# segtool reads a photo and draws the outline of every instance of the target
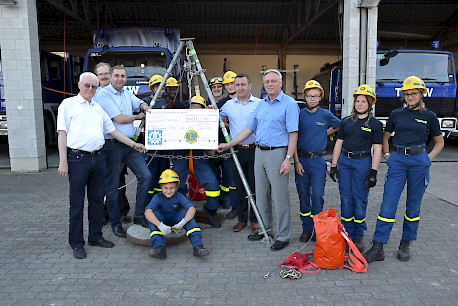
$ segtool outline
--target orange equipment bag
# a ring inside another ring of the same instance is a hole
[[[196,177],[192,174],[188,174],[188,178],[187,179],[188,183],[189,195],[189,200],[196,201],[204,201],[206,198],[205,190],[203,186],[197,181]]]
[[[344,266],[346,241],[339,232],[339,224],[341,224],[335,208],[331,208],[321,212],[313,217],[314,226],[316,234],[316,242],[314,248],[314,262],[323,269],[332,269],[341,268]]]
[[[314,216],[313,218],[316,235],[316,241],[314,249],[314,262],[320,267],[326,269],[339,269],[344,267],[356,272],[366,272],[368,265],[366,260],[362,255],[349,237],[340,221],[335,208],[331,208]],[[346,243],[349,243],[349,257],[345,256]],[[349,266],[343,264],[347,258]]]

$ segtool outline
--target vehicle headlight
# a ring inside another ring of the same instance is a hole
[[[443,120],[442,120],[441,124],[441,128],[455,128],[455,120],[451,119],[445,119]]]

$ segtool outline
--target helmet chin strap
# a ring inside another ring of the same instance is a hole
[[[312,107],[310,107],[308,103],[306,103],[306,107],[308,110],[312,110],[318,107],[319,105],[318,103],[316,106]]]
[[[411,106],[407,104],[407,108],[411,110],[413,110],[417,108],[417,106],[418,108],[420,104],[420,100],[419,102],[412,106]]]
[[[369,107],[366,111],[362,112],[359,112],[355,107],[355,112],[359,115],[363,115],[369,113]]]

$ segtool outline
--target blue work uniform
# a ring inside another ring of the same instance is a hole
[[[361,119],[356,119],[354,122],[350,117],[346,117],[342,121],[337,134],[337,138],[343,140],[342,151],[338,161],[339,176],[338,180],[341,202],[341,220],[347,232],[352,239],[362,239],[367,228],[365,220],[368,202],[368,195],[369,191],[366,185],[366,181],[369,175],[371,169],[372,163],[371,149],[374,144],[383,144],[383,126],[381,122],[374,117]]]
[[[231,158],[225,158],[221,158],[208,160],[208,163],[214,172],[219,181],[220,187],[220,192],[219,201],[221,204],[228,201],[233,209],[237,209],[237,198],[235,182],[234,175],[234,168]],[[229,96],[227,96],[217,101],[217,106],[220,110],[225,104],[225,103],[231,99]],[[218,134],[218,143],[225,143],[226,141],[222,132],[220,128]],[[211,106],[211,102],[207,100],[206,104]],[[229,134],[229,129],[227,129]],[[217,152],[216,154],[221,154]]]
[[[145,211],[151,209],[158,220],[169,226],[172,226],[180,222],[182,218],[184,218],[189,208],[193,207],[193,205],[182,193],[176,192],[171,198],[167,198],[161,193],[156,194],[148,205],[146,206]],[[191,242],[193,248],[197,246],[202,246],[202,232],[195,219],[193,218],[185,224],[184,228],[187,236]],[[150,228],[150,238],[154,248],[166,245],[166,240],[163,234],[155,225],[148,221]]]
[[[327,139],[327,130],[331,127],[335,129],[339,126],[340,120],[328,110],[318,107],[315,112],[310,112],[305,108],[300,111],[299,116],[299,124],[297,148],[300,163],[302,164],[304,171],[303,175],[295,174],[295,180],[300,202],[300,218],[302,222],[303,231],[311,232],[313,229],[313,216],[321,212],[323,208],[324,200],[324,193],[326,178],[326,162],[322,157],[326,147]]]
[[[209,165],[206,159],[193,159],[194,173],[198,182],[204,186],[206,197],[206,209],[214,213],[219,207],[219,201],[220,189],[219,182]],[[189,172],[187,159],[177,159],[173,159],[173,165],[172,169],[179,175],[180,183],[177,190],[183,194],[188,194],[188,188],[186,183]],[[178,150],[174,151],[174,155],[180,155],[184,156],[189,155],[190,151],[188,150]],[[203,156],[203,151],[201,150],[192,150],[194,156]]]
[[[148,190],[149,197],[152,198],[155,193],[161,192],[159,185],[159,178],[163,171],[170,168],[170,160],[166,158],[157,157],[153,157],[147,156],[147,164],[152,176],[151,184]],[[159,98],[156,102],[152,109],[162,109],[166,106],[167,102],[164,98]],[[151,96],[143,98],[143,101],[150,105],[152,98]],[[160,151],[156,153],[168,154],[166,151]],[[149,151],[149,153],[155,153],[156,150],[152,151]]]
[[[387,161],[388,169],[385,180],[383,199],[380,210],[373,239],[378,242],[387,243],[393,226],[400,196],[407,181],[407,189],[406,210],[404,216],[402,240],[411,241],[416,240],[420,217],[420,208],[422,199],[430,179],[429,170],[431,162],[427,154],[427,148],[425,144],[429,134],[434,137],[442,135],[436,114],[428,110],[411,110],[408,108],[401,108],[393,111],[390,115],[386,125],[385,132],[395,132],[393,139],[392,153]]]

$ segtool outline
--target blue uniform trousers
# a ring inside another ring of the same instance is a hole
[[[220,188],[219,183],[214,173],[211,169],[209,165],[206,160],[199,159],[195,159],[193,165],[194,163],[194,173],[199,183],[203,185],[207,197],[206,201],[206,205],[207,209],[211,211],[215,211],[218,209],[219,203]],[[188,173],[188,159],[173,159],[173,170],[179,175],[180,181],[178,191],[186,195],[188,192],[188,188],[186,184]]]
[[[362,239],[367,228],[366,222],[365,220],[368,202],[368,194],[369,190],[366,186],[366,181],[371,169],[372,157],[358,158],[351,159],[343,154],[340,155],[338,163],[339,175],[338,181],[341,200],[341,221],[351,239]]]
[[[73,249],[83,247],[85,243],[83,236],[83,226],[84,206],[85,192],[87,187],[88,212],[89,230],[88,241],[97,241],[103,238],[102,233],[102,222],[103,200],[105,192],[106,178],[107,168],[106,170],[105,156],[102,151],[94,155],[84,155],[76,152],[68,151],[67,160],[68,160],[69,188],[70,205],[69,214],[69,244]]]
[[[219,179],[220,185],[220,191],[219,202],[222,203],[228,201],[233,209],[237,209],[237,199],[236,188],[235,184],[234,173],[233,173],[235,169],[232,162],[231,158],[221,158],[217,159],[209,159],[208,163],[215,175]]]
[[[385,180],[383,198],[377,222],[373,240],[387,244],[393,226],[400,197],[407,181],[407,190],[406,211],[404,217],[402,239],[408,241],[412,241],[416,240],[420,217],[420,208],[422,199],[430,179],[429,170],[431,162],[426,152],[412,155],[405,155],[401,153],[393,152],[387,162],[389,168]]]
[[[200,228],[194,218],[184,225],[184,229],[188,238],[191,242],[193,248],[197,246],[202,246],[202,233]],[[148,221],[150,228],[150,238],[154,249],[166,245],[166,239],[158,228],[150,222]],[[172,216],[169,215],[165,216],[155,211],[154,213],[158,220],[169,226],[172,226],[180,222],[182,218],[186,215],[186,211],[182,211],[177,214],[178,215]]]
[[[313,229],[313,216],[321,212],[323,208],[324,201],[323,197],[324,193],[326,178],[326,163],[324,159],[320,157],[311,159],[304,157],[298,157],[304,169],[304,174],[301,176],[296,173],[295,178],[296,185],[300,201],[300,217],[302,224],[303,231],[311,232]]]

